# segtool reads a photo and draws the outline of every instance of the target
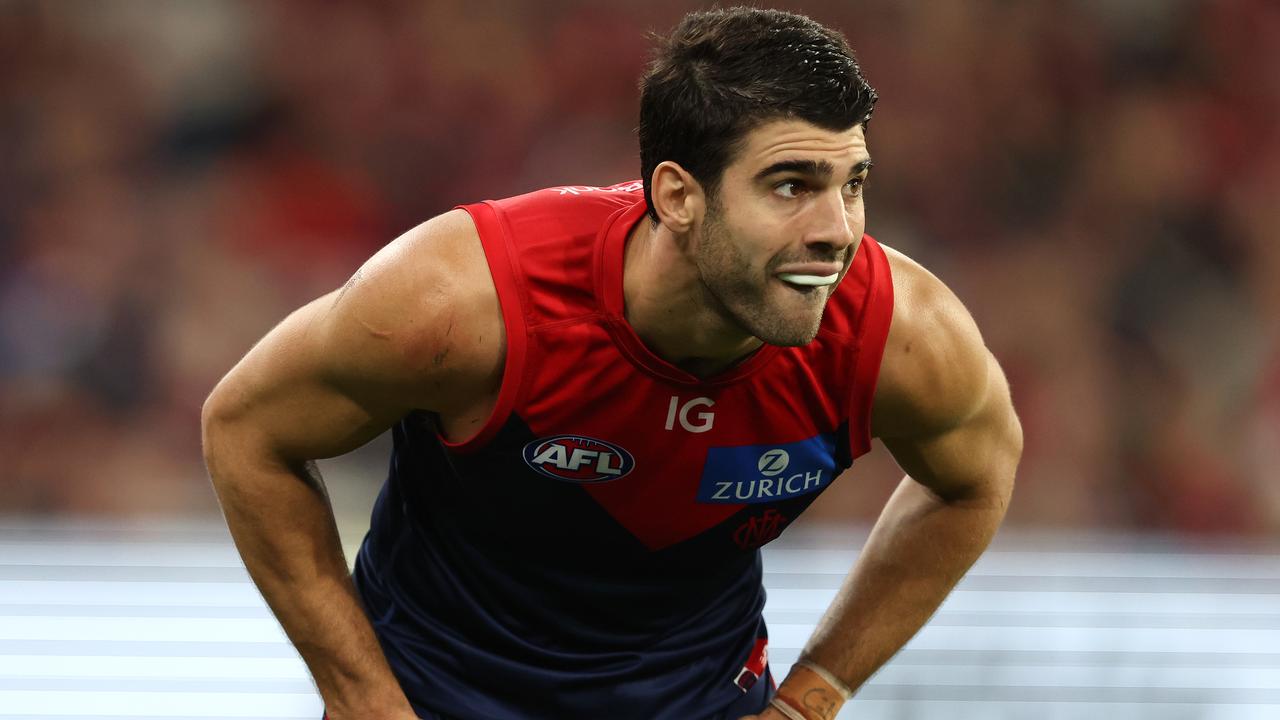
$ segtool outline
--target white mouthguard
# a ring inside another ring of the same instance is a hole
[[[838,273],[824,276],[801,274],[785,273],[781,273],[777,276],[784,281],[795,285],[812,286],[827,286],[835,283],[838,278]]]

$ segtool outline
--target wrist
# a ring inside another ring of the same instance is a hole
[[[407,703],[403,708],[385,708],[374,711],[364,708],[356,708],[338,709],[326,707],[322,720],[417,720],[418,716]]]
[[[845,684],[823,668],[809,662],[802,661],[794,665],[786,678],[777,690],[771,705],[790,720],[833,720],[843,705],[853,693]]]
[[[341,693],[321,691],[326,711],[324,720],[403,720],[417,717],[407,698],[397,684],[394,688],[375,689],[372,685],[364,687],[363,692],[350,690]]]

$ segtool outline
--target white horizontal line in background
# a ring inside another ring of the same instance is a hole
[[[1076,577],[1280,579],[1280,558],[1264,555],[1234,554],[1146,554],[1138,556],[1124,553],[1030,552],[992,550],[984,554],[970,571],[969,576],[996,575],[1018,575],[1048,577]],[[852,566],[858,554],[852,550],[812,550],[785,548],[768,549],[763,553],[765,571],[773,573],[820,573],[844,575]]]
[[[1280,630],[1280,614],[1243,614],[1217,615],[1209,613],[1184,614],[1158,613],[1073,612],[1055,613],[988,610],[968,612],[942,611],[931,618],[928,623],[937,626],[998,630],[1010,627],[1074,627],[1095,629],[1114,628],[1157,628],[1165,630],[1199,629]],[[816,625],[820,617],[817,611],[794,611],[770,610],[765,614],[771,623]],[[254,617],[246,611],[237,614],[213,609],[187,608],[184,613],[174,612],[167,614],[197,617]],[[112,612],[110,607],[94,607],[82,612],[66,612],[75,615],[129,616],[139,614],[137,610]],[[13,612],[14,615],[48,615],[47,608],[38,607],[29,612]]]
[[[25,616],[138,617],[224,618],[268,618],[273,616],[265,604],[258,607],[192,606],[174,605],[170,606],[108,605],[104,604],[26,605],[0,605],[0,616],[20,617]]]
[[[986,575],[977,574],[964,577],[956,587],[961,590],[1031,591],[1038,590],[1051,590],[1077,592],[1199,594],[1248,594],[1271,595],[1280,599],[1280,580],[1265,578],[1109,577],[1082,576]],[[842,583],[842,576],[828,573],[793,572],[764,574],[764,582],[767,587],[807,589],[834,589]],[[12,568],[0,567],[0,577],[11,577],[17,579]],[[20,579],[56,579],[46,575],[36,578],[24,577]],[[213,569],[205,569],[203,573],[211,573]],[[209,576],[195,579],[214,579]]]
[[[927,677],[930,685],[1050,687],[1116,687],[1244,689],[1280,690],[1280,668],[1251,668],[1189,667],[1171,668],[1147,666],[1079,666],[1055,665],[1049,673],[1044,666],[1027,666],[977,664],[960,666],[944,665],[888,666],[873,679],[873,683],[905,685],[919,684],[921,677]]]
[[[274,640],[287,641],[276,619],[143,618],[61,617],[0,617],[0,640],[154,641],[249,642],[261,642]]]
[[[245,658],[299,658],[294,646],[282,638],[272,640],[247,642],[214,641],[200,642],[163,640],[159,641],[139,641],[135,640],[117,641],[52,640],[0,640],[0,654],[51,656],[170,657]]]
[[[1260,630],[1183,629],[1175,631],[1141,628],[1066,628],[1010,627],[997,630],[943,627],[928,625],[908,643],[907,648],[927,650],[983,650],[995,652],[1012,650],[1109,651],[1217,653],[1280,653],[1280,631]],[[812,624],[770,624],[770,645],[781,648],[801,648],[812,631]]]
[[[945,720],[987,720],[993,718],[1063,720],[1276,720],[1280,706],[1266,705],[1141,702],[1090,702],[1078,700],[1051,704],[1035,701],[999,701],[904,699],[876,699],[856,697],[837,716],[837,720],[922,720],[926,718]]]
[[[1251,538],[1194,536],[1167,531],[1134,532],[1130,531],[1092,530],[1084,532],[1068,529],[1049,530],[1029,527],[1013,527],[1006,525],[998,532],[991,545],[991,552],[1020,552],[1121,554],[1131,557],[1210,554],[1280,556],[1280,538]],[[785,531],[782,537],[765,548],[766,553],[775,549],[800,550],[807,549],[840,552],[860,548],[868,538],[871,526],[861,524],[831,523],[807,523],[803,521]]]
[[[0,718],[15,714],[38,717],[57,716],[99,716],[137,718],[172,715],[196,718],[284,718],[307,717],[318,719],[323,711],[318,695],[313,694],[152,692],[86,692],[0,691]]]
[[[58,581],[174,582],[206,583],[250,581],[247,572],[242,566],[202,567],[143,565],[90,565],[66,563],[55,565],[0,565],[0,581],[30,581],[35,580]]]
[[[249,581],[197,583],[165,581],[150,582],[15,580],[0,580],[0,615],[5,604],[39,604],[74,605],[79,604],[157,606],[188,605],[195,606],[264,607],[264,601],[255,586]]]
[[[145,542],[134,543],[126,542],[22,542],[6,541],[0,542],[0,565],[51,565],[156,566],[187,567],[242,567],[242,562],[235,548],[229,541],[216,543]]]
[[[1052,720],[1078,720],[1090,718],[1105,720],[1273,720],[1280,716],[1280,694],[1273,690],[1230,688],[1165,688],[1141,686],[1131,687],[976,686],[882,683],[874,679],[838,713],[837,720],[974,720],[1046,718]],[[780,677],[785,676],[788,667],[777,668]]]
[[[300,658],[252,658],[80,656],[12,655],[0,655],[0,678],[138,678],[271,679],[308,680],[310,676]]]
[[[1060,613],[1065,612],[1085,612],[1207,614],[1280,614],[1280,598],[1261,594],[1216,594],[1110,593],[1101,592],[956,590],[943,604],[943,610],[966,612],[995,611]],[[835,590],[777,588],[768,590],[767,610],[825,610],[835,594]]]
[[[1280,653],[1200,653],[1117,651],[1090,650],[1086,651],[1070,651],[1053,648],[1031,650],[1014,650],[904,649],[894,656],[891,663],[909,666],[1000,665],[1052,668],[1062,666],[1115,667],[1129,666],[1178,667],[1198,667],[1202,666],[1252,668],[1270,668],[1280,672]],[[790,663],[799,655],[800,648],[792,647],[770,646],[769,660]]]
[[[75,539],[82,536],[109,537],[128,539],[143,539],[161,536],[168,541],[177,538],[188,540],[198,537],[229,538],[228,530],[221,517],[214,515],[184,517],[180,516],[149,515],[130,518],[93,515],[76,516],[72,515],[0,515],[0,533],[6,533],[26,539],[35,536],[47,536],[56,540]]]

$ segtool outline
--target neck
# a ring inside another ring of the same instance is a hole
[[[623,282],[625,317],[647,346],[665,360],[698,377],[710,377],[737,364],[763,345],[761,341],[747,333],[732,319],[703,283],[693,260],[687,253],[685,238],[677,236],[661,224],[655,226],[646,216],[629,232],[624,255]]]

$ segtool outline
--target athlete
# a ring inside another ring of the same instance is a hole
[[[250,573],[310,669],[331,720],[396,718],[827,719],[920,628],[987,545],[1006,511],[1022,439],[1004,377],[966,310],[945,285],[912,260],[864,235],[864,187],[872,164],[865,133],[875,99],[843,37],[801,15],[739,8],[689,14],[663,42],[642,82],[640,134],[642,180],[607,187],[563,186],[455,209],[414,228],[372,257],[344,287],[297,310],[259,342],[213,391],[202,414],[206,458],[228,525]],[[769,672],[759,546],[777,537],[875,438],[881,439],[907,473],[881,515],[859,559],[794,667],[778,685]],[[324,488],[312,461],[355,449],[390,427],[394,442],[390,472],[350,575]]]

